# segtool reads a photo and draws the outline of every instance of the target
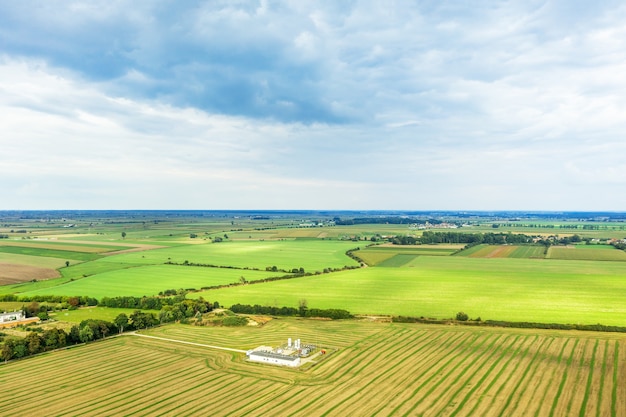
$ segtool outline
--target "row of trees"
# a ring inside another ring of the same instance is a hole
[[[306,301],[300,300],[298,308],[292,307],[277,307],[256,305],[238,304],[231,306],[230,310],[235,313],[246,314],[272,315],[277,316],[290,316],[313,317],[317,317],[335,319],[346,319],[354,317],[346,310],[338,309],[309,309],[307,305]]]
[[[499,245],[504,244],[530,244],[535,243],[547,246],[554,245],[565,245],[582,242],[583,238],[577,234],[560,238],[556,236],[545,237],[533,236],[517,233],[495,233],[491,232],[485,233],[438,232],[428,231],[424,231],[420,237],[412,236],[396,236],[391,239],[392,243],[400,245],[431,244],[466,244],[471,246],[481,244]]]

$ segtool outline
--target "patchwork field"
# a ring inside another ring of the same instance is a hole
[[[537,259],[543,259],[545,256],[545,247],[541,246],[535,246],[527,245],[523,246],[507,245],[477,245],[462,251],[457,254],[459,256],[463,256],[475,258],[514,258]]]
[[[310,308],[342,308],[358,314],[387,314],[449,318],[462,310],[474,318],[543,322],[624,325],[626,321],[626,307],[623,302],[626,297],[626,262],[567,261],[501,258],[481,259],[462,257],[437,257],[419,256],[404,267],[396,268],[372,267],[275,282],[212,290],[188,295],[197,296],[229,306],[236,303],[276,306],[297,306],[300,299],[306,299]]]
[[[454,253],[463,247],[463,245],[428,245],[410,246],[388,245],[377,245],[364,248],[355,254],[370,266],[388,266],[393,267],[402,266],[413,260],[418,256],[448,256]]]
[[[626,340],[618,335],[601,336],[579,333],[533,332],[372,323],[298,322],[291,320],[276,320],[260,328],[218,329],[167,326],[148,332],[159,336],[228,347],[245,348],[280,342],[296,336],[340,349],[309,370],[293,370],[245,362],[242,354],[131,336],[124,336],[3,365],[0,374],[0,385],[13,391],[0,399],[0,414],[25,415],[109,416],[125,414],[152,416],[239,415],[279,416],[300,415],[406,416],[421,415],[525,416],[580,415],[622,416],[626,413],[625,397],[619,391],[626,383],[626,373],[620,364],[626,353]],[[25,374],[37,374],[26,384],[13,384]]]

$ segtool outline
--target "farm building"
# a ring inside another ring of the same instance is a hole
[[[23,311],[19,310],[21,311],[19,311],[0,313],[0,324],[16,322],[24,320],[25,318]]]
[[[287,355],[274,352],[270,351],[260,350],[253,350],[246,353],[250,361],[266,363],[275,365],[279,365],[293,367],[297,367],[301,365],[301,360],[299,356],[295,355]]]
[[[314,351],[316,347],[312,345],[305,345],[301,343],[300,339],[296,339],[294,344],[289,337],[287,344],[283,344],[282,346],[275,348],[268,346],[261,346],[247,352],[248,359],[251,361],[291,367],[299,367],[302,363],[301,358],[306,358]]]

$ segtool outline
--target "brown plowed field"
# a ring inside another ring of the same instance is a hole
[[[0,285],[14,284],[34,280],[32,279],[42,280],[61,277],[58,271],[54,269],[37,267],[26,265],[4,263],[0,263]]]

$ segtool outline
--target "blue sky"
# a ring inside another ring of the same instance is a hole
[[[299,1],[25,1],[0,3],[0,209],[390,209],[425,210],[626,210],[626,5],[619,1]]]

